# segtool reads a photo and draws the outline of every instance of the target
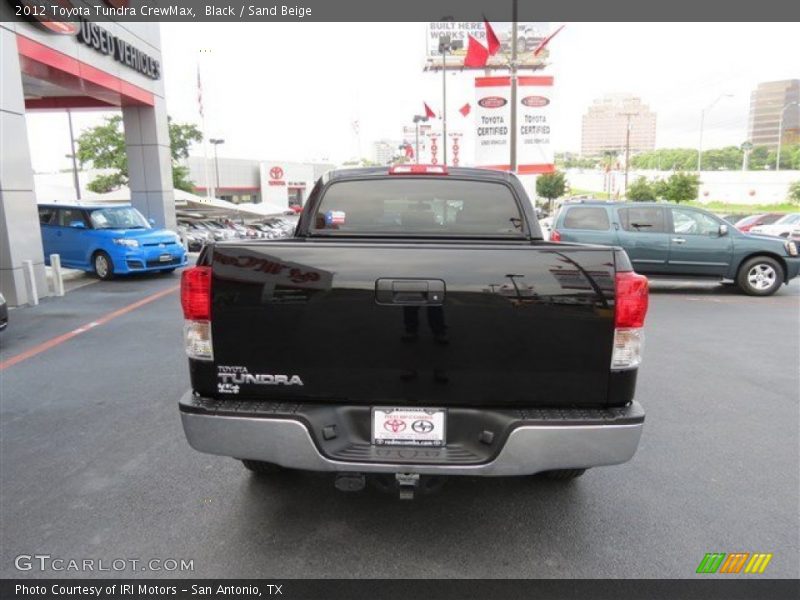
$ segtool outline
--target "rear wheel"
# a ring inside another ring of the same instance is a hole
[[[774,294],[780,287],[784,279],[783,267],[776,259],[766,256],[756,256],[746,261],[741,265],[737,278],[737,285],[745,294],[756,296],[768,296]]]
[[[114,268],[112,260],[108,254],[102,251],[99,251],[94,254],[92,263],[93,265],[94,273],[100,280],[109,280],[113,278],[114,274]]]
[[[242,459],[241,461],[245,468],[259,475],[267,475],[274,474],[281,471],[281,467],[275,464],[267,462],[247,459]]]
[[[570,480],[579,477],[585,473],[586,469],[561,469],[559,470],[552,470],[541,473],[543,477],[553,480]]]

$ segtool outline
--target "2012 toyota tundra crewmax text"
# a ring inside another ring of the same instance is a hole
[[[181,295],[192,388],[178,403],[188,443],[199,451],[238,458],[251,470],[265,474],[283,468],[333,472],[338,489],[362,489],[367,475],[399,488],[401,497],[411,497],[436,475],[519,476],[541,473],[567,480],[591,467],[624,463],[636,452],[645,416],[634,395],[648,301],[648,279],[634,272],[625,252],[617,248],[544,242],[528,198],[516,176],[488,170],[406,165],[330,172],[316,183],[291,239],[220,242],[206,247],[194,267],[183,272]]]

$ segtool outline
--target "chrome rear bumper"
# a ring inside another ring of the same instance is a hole
[[[182,423],[189,444],[198,451],[211,454],[270,462],[288,468],[315,471],[381,473],[414,473],[434,475],[509,476],[529,475],[548,470],[582,468],[623,463],[631,459],[637,449],[644,422],[622,424],[521,425],[511,431],[497,454],[489,461],[476,464],[449,464],[413,463],[415,453],[425,453],[426,449],[404,448],[404,462],[361,462],[332,459],[320,451],[305,423],[297,419],[198,414],[181,410]],[[634,403],[637,410],[642,408]]]

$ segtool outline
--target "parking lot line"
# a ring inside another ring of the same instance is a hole
[[[164,290],[160,291],[105,315],[101,317],[64,334],[55,337],[16,355],[4,361],[0,362],[0,372],[21,362],[59,345],[75,337],[136,309],[178,290],[181,286],[174,286]]]

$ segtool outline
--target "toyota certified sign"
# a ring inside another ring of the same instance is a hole
[[[498,96],[488,96],[478,100],[478,103],[481,107],[486,108],[499,108],[504,106],[507,104],[507,100],[505,98]]]
[[[547,97],[541,96],[527,96],[522,98],[521,102],[524,106],[531,107],[543,107],[549,105],[550,101]]]

